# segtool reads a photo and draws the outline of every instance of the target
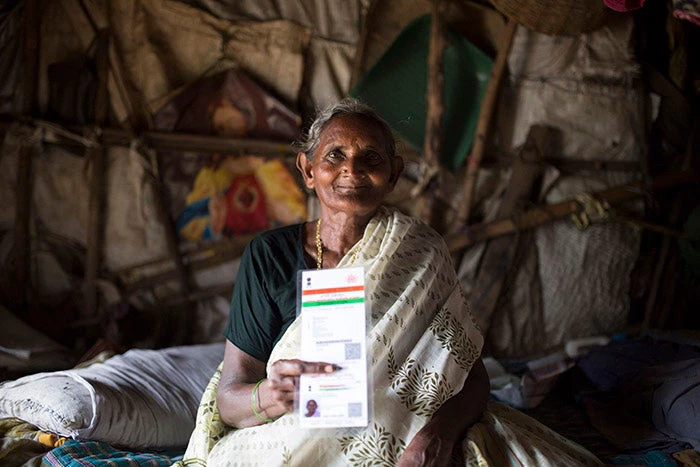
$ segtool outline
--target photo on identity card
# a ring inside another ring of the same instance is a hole
[[[369,411],[366,332],[367,324],[364,269],[360,267],[299,271],[298,308],[301,318],[301,359],[307,361],[320,361],[334,364],[339,368],[331,374],[305,374],[300,377],[299,405],[300,427],[307,428],[365,427],[368,423]]]

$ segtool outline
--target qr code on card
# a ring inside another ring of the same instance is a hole
[[[362,416],[362,403],[352,402],[354,403],[348,403],[348,417],[358,417]]]
[[[345,360],[351,360],[360,359],[361,355],[361,343],[345,343]]]

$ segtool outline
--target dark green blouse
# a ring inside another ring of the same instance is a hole
[[[309,268],[305,263],[302,242],[302,232],[303,224],[296,224],[265,232],[255,237],[248,245],[241,259],[232,297],[228,326],[224,334],[233,345],[260,361],[267,362],[273,347],[296,317],[296,305],[297,271]]]

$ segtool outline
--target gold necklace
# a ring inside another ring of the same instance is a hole
[[[317,222],[316,235],[315,241],[316,239],[317,255],[317,269],[322,269],[323,260],[322,255],[323,257],[323,250],[320,235],[321,218],[320,216]]]
[[[321,218],[319,217],[316,228],[316,234],[315,238],[317,251],[317,269],[322,269],[323,261],[323,247],[320,235]],[[362,244],[358,244],[356,249],[351,258],[349,265],[353,265],[355,263],[358,254]]]

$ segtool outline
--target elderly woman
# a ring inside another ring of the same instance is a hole
[[[253,239],[243,256],[232,300],[224,361],[203,396],[194,432],[182,464],[191,465],[444,465],[451,461],[500,465],[517,460],[525,463],[594,464],[598,461],[589,453],[519,413],[500,405],[492,405],[485,413],[489,380],[480,357],[483,340],[468,310],[443,239],[421,222],[381,205],[384,197],[393,190],[404,166],[397,154],[388,124],[371,109],[349,98],[321,113],[311,127],[296,162],[307,187],[316,191],[322,214],[314,221],[269,231]],[[299,375],[306,373],[329,373],[335,370],[333,363],[300,361],[300,327],[296,315],[296,280],[298,270],[360,266],[364,268],[371,315],[371,331],[368,337],[374,408],[367,428],[350,432],[306,429],[299,428],[299,414],[292,413]]]

